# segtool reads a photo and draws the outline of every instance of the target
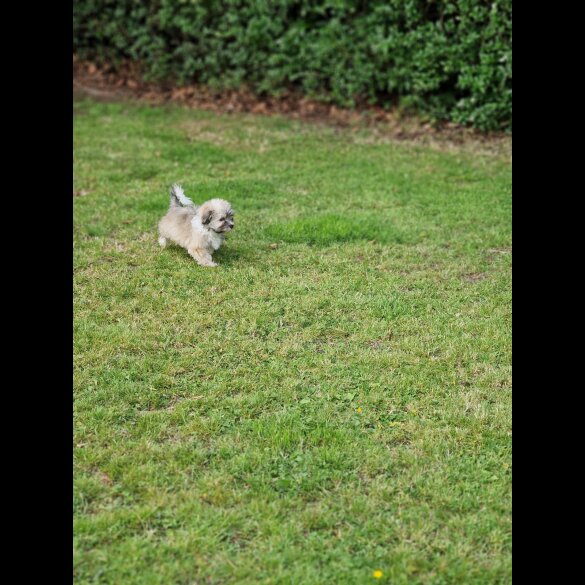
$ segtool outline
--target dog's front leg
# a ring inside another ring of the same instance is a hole
[[[212,257],[208,250],[200,248],[193,248],[188,250],[189,253],[195,260],[199,265],[207,267],[215,267],[219,265],[212,261]]]

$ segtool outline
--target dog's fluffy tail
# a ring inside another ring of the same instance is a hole
[[[173,184],[170,190],[170,207],[178,207],[182,206],[186,207],[195,205],[188,197],[186,197],[181,186],[177,184]]]

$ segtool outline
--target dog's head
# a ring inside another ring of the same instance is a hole
[[[206,202],[199,208],[198,212],[200,216],[201,224],[205,227],[218,233],[225,233],[231,231],[234,227],[234,213],[230,205],[227,201],[220,199],[213,199]]]

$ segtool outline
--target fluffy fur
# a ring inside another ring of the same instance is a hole
[[[234,213],[229,203],[222,199],[212,199],[199,206],[194,204],[184,193],[180,185],[172,185],[170,192],[170,207],[165,216],[159,221],[159,243],[163,248],[170,241],[186,249],[200,266],[214,267],[218,265],[212,260],[212,255],[221,245],[225,238],[225,234],[234,228]]]

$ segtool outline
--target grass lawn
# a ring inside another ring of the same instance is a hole
[[[284,119],[79,100],[74,105],[74,366],[74,582],[134,585],[253,584],[488,584],[511,583],[511,158],[465,146],[442,149],[389,141],[369,130],[342,130]],[[168,206],[168,187],[177,180],[196,202],[213,196],[229,199],[236,211],[236,229],[215,257],[221,267],[202,269],[179,247],[158,248],[156,224]]]

